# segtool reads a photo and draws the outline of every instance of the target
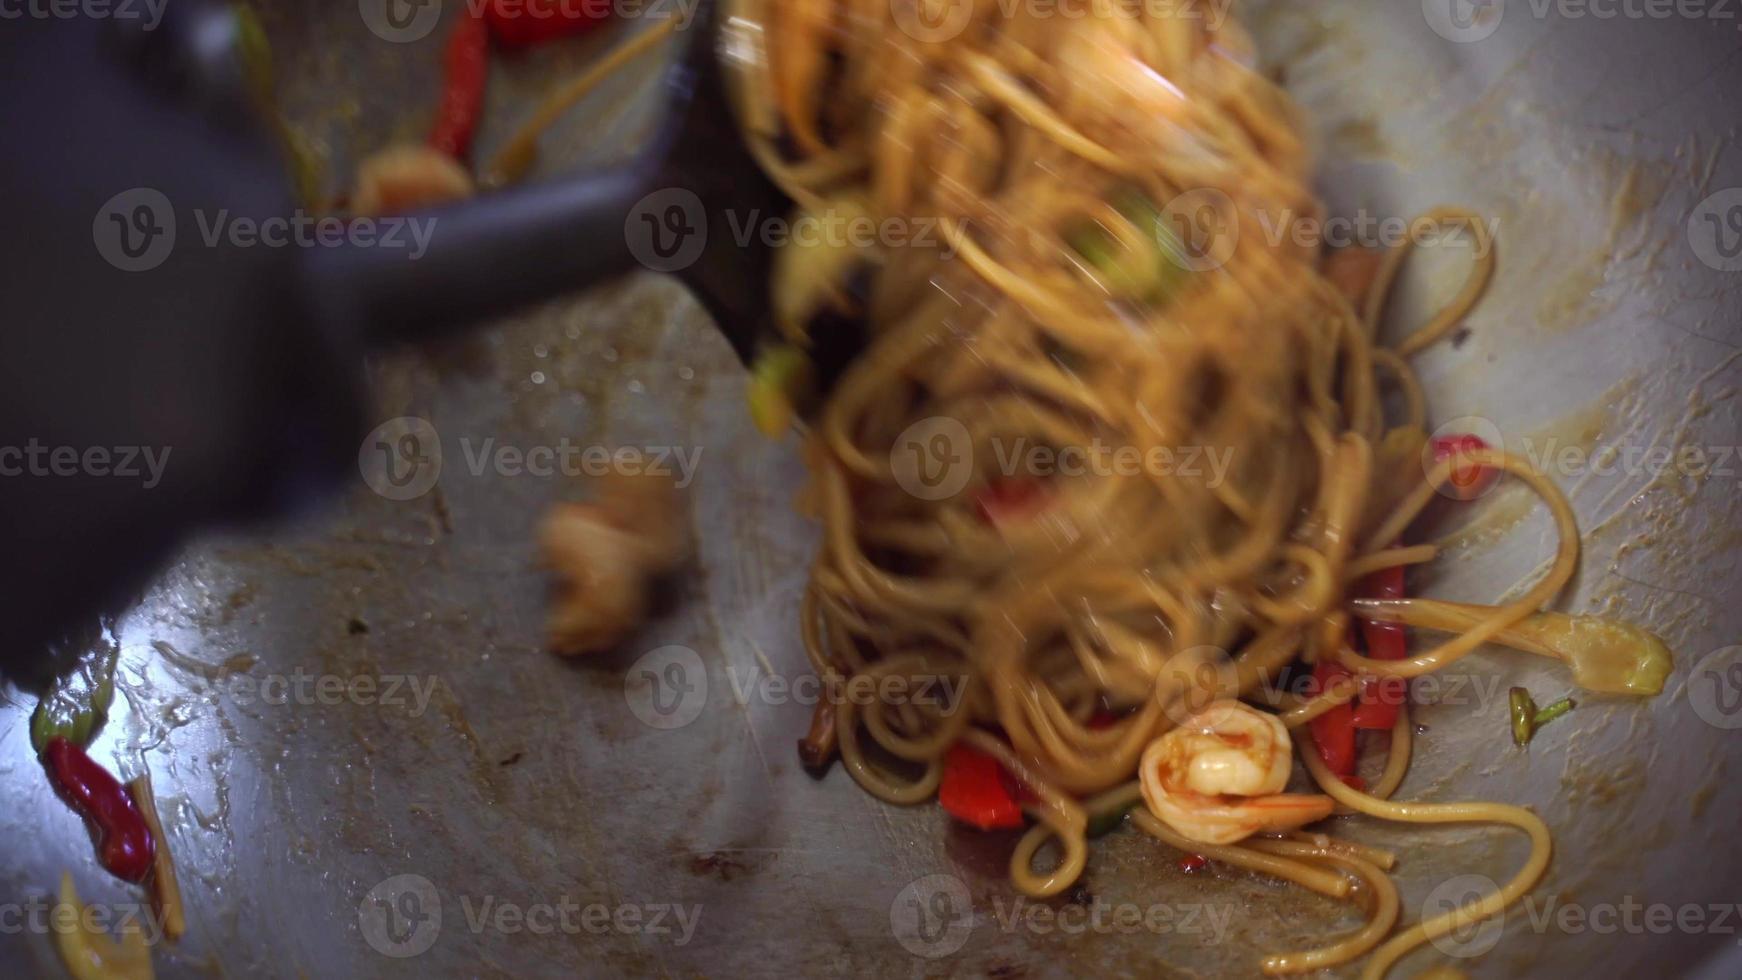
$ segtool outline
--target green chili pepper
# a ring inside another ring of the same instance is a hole
[[[1570,697],[1564,697],[1539,709],[1527,691],[1519,686],[1510,689],[1511,726],[1514,742],[1522,747],[1528,743],[1540,727],[1566,714],[1577,705]]]
[[[249,94],[278,141],[285,166],[299,201],[309,207],[318,199],[324,174],[320,156],[304,137],[289,126],[276,104],[276,74],[272,49],[265,29],[256,12],[249,7],[238,4],[232,7],[237,32],[236,51]]]
[[[1533,727],[1537,728],[1566,714],[1576,706],[1576,702],[1569,697],[1564,697],[1537,711],[1533,718]]]
[[[255,12],[247,6],[235,5],[232,9],[236,21],[238,57],[251,95],[265,106],[272,103],[275,84],[275,77],[271,47],[263,26]]]
[[[1125,805],[1097,813],[1088,820],[1086,828],[1086,836],[1090,839],[1098,838],[1118,828],[1123,822],[1125,817],[1139,802],[1135,799]]]
[[[58,679],[43,695],[31,717],[30,730],[32,745],[40,755],[50,738],[60,736],[82,748],[87,745],[106,719],[114,696],[113,676],[118,658],[118,647],[106,643],[88,654],[74,670]]]
[[[1510,711],[1512,735],[1515,744],[1522,746],[1528,744],[1534,733],[1537,708],[1528,691],[1521,687],[1512,687],[1509,692]]]
[[[1117,296],[1147,303],[1159,303],[1175,290],[1187,269],[1183,245],[1163,215],[1147,197],[1137,191],[1127,191],[1115,196],[1114,203],[1116,210],[1149,238],[1152,248],[1135,251],[1124,250],[1115,238],[1097,224],[1081,227],[1065,235],[1067,244],[1093,267]]]

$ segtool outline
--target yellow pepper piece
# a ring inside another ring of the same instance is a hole
[[[80,900],[70,875],[63,871],[59,894],[60,904],[71,910],[72,923],[62,923],[59,917],[67,914],[58,912],[53,934],[58,953],[74,980],[152,980],[154,975],[148,946],[137,926],[132,924],[122,929],[119,941],[92,927],[86,908]]]

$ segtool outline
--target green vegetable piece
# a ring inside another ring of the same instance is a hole
[[[1129,251],[1105,229],[1097,225],[1087,225],[1066,234],[1066,243],[1096,270],[1100,277],[1117,296],[1150,304],[1159,304],[1175,291],[1188,270],[1184,247],[1164,216],[1147,197],[1137,191],[1128,191],[1115,196],[1115,209],[1146,236],[1151,247]]]
[[[1098,838],[1117,829],[1123,822],[1127,814],[1140,802],[1135,799],[1123,806],[1100,812],[1090,817],[1086,827],[1086,836],[1090,839]]]
[[[105,644],[86,656],[76,668],[58,679],[43,695],[31,717],[30,730],[32,746],[40,755],[50,738],[60,735],[82,748],[87,746],[107,718],[114,696],[113,678],[119,653],[117,645]]]
[[[1538,728],[1568,713],[1577,705],[1570,697],[1564,697],[1536,711],[1533,720],[1533,727]]]
[[[1520,746],[1527,745],[1533,736],[1537,711],[1535,703],[1526,689],[1521,687],[1512,687],[1509,692],[1511,727],[1513,741]]]
[[[258,16],[251,8],[238,4],[232,8],[237,24],[237,52],[250,93],[263,106],[271,106],[275,85],[273,58],[267,35]]]

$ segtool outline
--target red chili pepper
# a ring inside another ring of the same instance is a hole
[[[468,12],[450,35],[445,49],[443,90],[435,124],[429,140],[431,146],[462,160],[467,156],[482,111],[487,74],[489,32],[482,18]]]
[[[505,47],[520,48],[584,32],[602,23],[608,18],[611,6],[608,0],[490,0],[484,11],[484,16],[497,41]]]
[[[1390,730],[1395,722],[1399,708],[1408,698],[1408,685],[1406,679],[1393,677],[1364,677],[1362,693],[1353,711],[1354,728],[1368,730]],[[1403,660],[1407,655],[1405,630],[1401,624],[1362,620],[1361,627],[1369,658],[1383,660]],[[1363,597],[1382,599],[1400,599],[1405,596],[1403,566],[1393,566],[1374,572],[1363,579],[1357,589],[1357,594]]]
[[[155,844],[146,823],[128,792],[116,779],[75,744],[57,735],[47,741],[43,754],[57,789],[95,827],[99,860],[107,870],[126,881],[139,882],[144,880],[152,868],[155,854]]]
[[[975,493],[973,500],[981,516],[987,523],[995,525],[1028,519],[1047,505],[1051,496],[1050,490],[1039,480],[1030,478],[1009,478],[992,481]]]
[[[1458,500],[1472,500],[1481,496],[1492,486],[1498,475],[1494,469],[1471,462],[1455,464],[1444,487]],[[1431,443],[1432,456],[1436,463],[1456,455],[1491,448],[1480,438],[1472,433],[1435,437]]]
[[[1180,871],[1187,874],[1193,874],[1203,870],[1210,863],[1204,855],[1190,854],[1179,859],[1178,864]]]
[[[1355,731],[1352,706],[1346,703],[1337,706],[1313,719],[1310,723],[1314,741],[1321,758],[1332,773],[1340,777],[1352,774],[1355,767]],[[1331,661],[1321,661],[1315,666],[1313,677],[1319,694],[1328,689],[1338,679],[1350,676],[1349,670]]]
[[[1013,790],[1013,781],[995,758],[969,746],[959,744],[952,747],[947,754],[938,796],[941,805],[954,818],[983,830],[1020,828],[1025,821]]]

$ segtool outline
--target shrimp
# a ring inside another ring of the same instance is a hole
[[[1143,797],[1152,814],[1184,837],[1205,843],[1230,844],[1258,832],[1293,829],[1329,816],[1335,802],[1325,794],[1283,794],[1291,769],[1292,747],[1287,731],[1277,718],[1232,699],[1213,703],[1152,742],[1141,757],[1139,773]]]
[[[366,158],[359,166],[357,181],[350,202],[352,212],[358,216],[395,215],[471,196],[474,191],[473,179],[459,162],[440,150],[420,145],[405,145],[386,148]]]
[[[676,568],[688,554],[679,497],[670,478],[645,473],[636,475],[614,473],[600,479],[594,502],[558,504],[546,517],[539,532],[544,562],[560,580],[547,622],[552,650],[566,656],[601,651],[614,646],[646,618],[653,579]]]

